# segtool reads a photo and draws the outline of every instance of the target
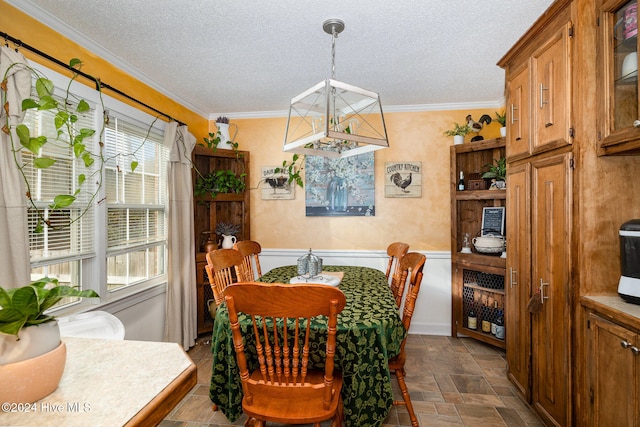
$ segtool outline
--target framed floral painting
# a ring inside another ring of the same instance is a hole
[[[306,216],[375,216],[374,192],[375,194],[374,154],[373,152],[340,159],[334,159],[316,156],[305,156],[305,186]]]

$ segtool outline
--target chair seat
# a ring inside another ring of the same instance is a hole
[[[252,405],[243,398],[243,411],[247,416],[262,419],[268,419],[273,422],[289,424],[306,424],[320,422],[331,418],[336,412],[338,406],[341,401],[340,394],[343,382],[341,373],[334,371],[333,390],[333,400],[327,409],[323,408],[324,385],[324,371],[310,371],[307,375],[306,383],[296,391],[296,400],[291,399],[291,386],[281,386],[283,392],[280,396],[278,392],[279,385],[265,384],[261,379],[261,373],[257,370],[251,374],[249,388],[254,391]],[[282,417],[283,408],[286,408],[287,417]]]

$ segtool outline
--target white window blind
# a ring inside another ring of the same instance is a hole
[[[106,165],[105,170],[105,189],[107,205],[107,279],[109,290],[113,291],[164,274],[165,268],[167,229],[166,221],[167,167],[169,151],[163,147],[163,138],[159,131],[120,117],[109,117],[104,136]]]
[[[25,149],[21,153],[26,166],[24,170],[28,183],[28,189],[38,211],[30,207],[28,212],[29,220],[29,234],[30,252],[32,265],[49,265],[53,263],[91,256],[94,251],[93,231],[95,226],[93,209],[86,209],[91,202],[90,197],[96,189],[95,163],[90,169],[85,166],[83,160],[75,158],[73,151],[69,146],[56,141],[57,132],[54,125],[53,114],[49,111],[40,111],[29,109],[23,122],[29,128],[31,136],[47,136],[48,142],[40,151],[39,156],[52,158],[56,162],[46,170],[32,167],[33,154]],[[57,194],[74,194],[78,184],[78,177],[81,173],[88,177],[82,186],[82,191],[76,195],[76,202],[66,209],[52,211],[48,208]],[[77,129],[85,128],[95,129],[95,109],[90,110],[78,116],[78,121],[73,125]],[[44,227],[42,233],[35,233],[39,215],[49,222],[49,226]],[[83,140],[90,152],[96,146],[94,138]],[[65,133],[60,139],[69,139]],[[62,282],[65,278],[57,277]]]

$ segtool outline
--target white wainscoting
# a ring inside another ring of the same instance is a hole
[[[451,258],[449,252],[437,252],[417,251],[426,255],[427,259],[424,270],[424,275],[410,330],[411,334],[439,335],[448,336],[451,332]],[[126,330],[126,340],[162,341],[165,317],[166,285],[151,288],[133,296],[95,308],[112,313],[122,321]],[[370,267],[385,272],[388,260],[386,251],[363,251],[313,250],[314,254],[322,258],[325,265],[353,265]],[[298,258],[308,252],[308,249],[263,249],[260,258],[263,273],[279,266],[296,264]]]
[[[451,257],[450,252],[416,251],[424,254],[427,258],[420,293],[417,300],[410,330],[412,334],[440,335],[447,336],[451,334]],[[385,251],[350,251],[328,250],[313,250],[313,254],[323,259],[323,265],[352,265],[370,267],[385,272],[387,267],[388,257]],[[263,273],[279,266],[296,264],[298,258],[307,253],[308,249],[263,249],[259,257]]]

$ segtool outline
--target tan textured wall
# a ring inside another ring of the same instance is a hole
[[[471,113],[476,119],[483,113],[494,115],[494,110],[468,110],[385,114],[391,148],[375,152],[376,194],[376,217],[306,218],[303,189],[297,188],[295,201],[263,201],[256,189],[251,192],[251,225],[253,238],[269,248],[362,249],[367,250],[384,249],[391,241],[400,240],[408,242],[414,250],[449,250],[450,209],[449,204],[449,148],[453,139],[441,134],[455,122],[463,122],[467,113]],[[83,71],[164,112],[189,125],[190,130],[200,142],[207,132],[216,128],[204,118],[136,80],[111,64],[0,0],[0,30],[64,62],[72,58],[79,58],[84,62]],[[241,149],[251,151],[251,188],[257,187],[261,166],[278,165],[292,156],[281,151],[285,125],[285,118],[268,119],[242,119],[232,120],[239,128],[238,139]],[[384,163],[397,161],[421,161],[423,165],[422,198],[398,199],[384,197]],[[22,51],[28,58],[64,74],[69,74],[54,64],[23,49]],[[498,136],[498,124],[492,123],[481,132],[486,139]]]
[[[494,116],[495,110],[467,110],[463,111],[433,111],[409,113],[386,113],[385,118],[391,148],[375,151],[375,174],[376,186],[375,201],[376,215],[372,217],[306,217],[304,190],[297,186],[295,200],[262,200],[257,187],[262,166],[280,165],[284,159],[290,160],[293,155],[281,152],[286,118],[258,119],[231,119],[239,128],[237,139],[240,149],[251,151],[251,216],[252,238],[267,248],[297,248],[375,250],[384,249],[393,241],[400,240],[408,242],[413,250],[448,251],[450,243],[449,152],[453,139],[443,136],[443,132],[452,126],[453,122],[463,122],[466,114],[471,113],[476,120],[484,113]],[[421,161],[423,169],[422,198],[384,198],[384,163],[399,161]],[[480,133],[487,139],[499,136],[499,124],[491,123]],[[215,125],[210,122],[210,128],[214,131]],[[468,135],[465,140],[469,141],[472,135]]]

